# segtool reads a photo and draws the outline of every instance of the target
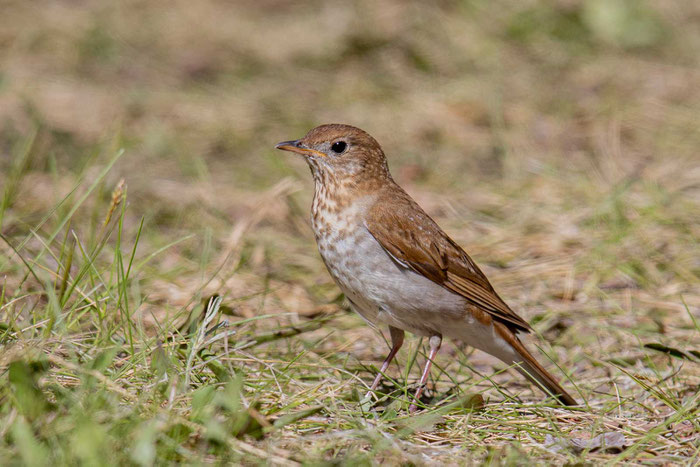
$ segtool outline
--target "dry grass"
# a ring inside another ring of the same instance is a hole
[[[698,391],[700,384],[700,221],[700,7],[695,2],[517,1],[409,2],[313,2],[298,6],[273,0],[234,2],[88,2],[5,2],[0,20],[0,186],[3,191],[0,217],[0,461],[19,464],[236,463],[462,464],[599,463],[697,464],[699,456]],[[312,185],[303,162],[274,152],[273,145],[325,122],[347,122],[369,130],[386,149],[395,177],[478,261],[503,296],[540,334],[528,340],[586,406],[569,411],[542,402],[540,393],[491,358],[447,345],[439,356],[426,408],[418,417],[406,417],[406,400],[425,358],[424,343],[411,338],[374,408],[358,400],[387,350],[386,342],[349,311],[318,258],[306,217]],[[565,440],[588,439],[607,432],[623,433],[624,448],[592,451],[548,446],[548,436]],[[205,320],[207,300],[216,293],[223,299]]]

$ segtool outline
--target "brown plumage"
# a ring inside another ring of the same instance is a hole
[[[565,405],[577,405],[575,401],[534,358],[517,337],[517,333],[530,331],[531,327],[501,299],[482,272],[464,250],[449,237],[391,177],[384,153],[375,139],[360,129],[346,125],[330,124],[314,128],[302,139],[280,143],[275,147],[304,155],[314,176],[315,192],[312,207],[312,225],[321,255],[331,275],[349,300],[353,308],[372,325],[387,324],[391,333],[392,349],[370,389],[376,388],[383,373],[403,343],[405,330],[429,338],[430,352],[416,396],[417,401],[428,377],[431,364],[440,347],[443,336],[459,340],[495,356],[515,368]]]

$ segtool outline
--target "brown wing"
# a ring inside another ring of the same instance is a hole
[[[463,249],[444,233],[436,223],[401,189],[391,192],[391,202],[383,202],[383,196],[374,204],[365,221],[366,228],[390,255],[400,264],[458,294],[480,309],[488,313],[494,318],[515,329],[528,332],[531,328],[528,323],[511,310],[495,291],[483,273]]]

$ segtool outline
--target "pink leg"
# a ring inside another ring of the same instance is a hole
[[[392,342],[392,347],[390,353],[384,361],[379,372],[376,377],[370,389],[365,397],[368,398],[377,387],[381,380],[382,376],[386,371],[391,362],[403,344],[405,334],[403,330],[390,326],[389,329]]]
[[[416,404],[419,400],[428,378],[431,366],[441,346],[442,337],[438,335],[434,335],[429,339],[430,351],[429,356],[420,380],[419,386],[414,397],[414,401],[409,408],[409,412],[411,413],[415,412],[417,408]]]

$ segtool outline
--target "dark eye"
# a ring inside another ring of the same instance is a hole
[[[342,141],[338,141],[334,143],[333,143],[331,147],[332,151],[333,151],[338,154],[342,153],[346,148],[347,146],[346,142]]]

